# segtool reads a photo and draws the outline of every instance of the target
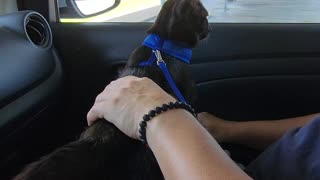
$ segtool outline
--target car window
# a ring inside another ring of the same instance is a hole
[[[209,22],[230,23],[320,23],[320,0],[201,0],[209,13]],[[165,0],[58,0],[59,6],[61,21],[66,23],[71,22],[153,22],[161,8]]]
[[[4,14],[18,11],[17,8],[17,6],[16,1],[10,0],[0,0],[0,15],[3,15]]]

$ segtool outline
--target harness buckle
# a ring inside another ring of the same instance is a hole
[[[153,52],[155,55],[157,59],[157,64],[159,67],[160,63],[161,63],[165,64],[165,62],[162,58],[161,53],[159,50],[153,50]]]

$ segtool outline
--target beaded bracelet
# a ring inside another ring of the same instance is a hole
[[[143,116],[143,120],[139,123],[139,132],[140,136],[139,137],[143,144],[147,144],[146,133],[147,122],[149,121],[157,115],[162,114],[160,113],[165,112],[172,109],[184,109],[191,113],[193,116],[197,118],[197,115],[194,109],[188,104],[184,102],[177,101],[175,102],[171,102],[167,104],[164,104],[161,106],[156,107],[154,110],[149,111],[149,113],[148,113]]]

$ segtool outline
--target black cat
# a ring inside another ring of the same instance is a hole
[[[78,180],[121,179],[132,179],[137,180],[150,179],[155,180],[160,179],[164,179],[158,164],[151,150],[139,141],[129,138],[114,126],[105,120],[99,120],[82,133],[79,140],[70,143],[50,154],[44,157],[40,160],[29,165],[18,175],[13,179],[18,180],[67,180],[74,179]],[[199,0],[167,0],[163,6],[156,21],[147,32],[150,34],[154,34],[164,39],[169,39],[179,45],[189,48],[195,47],[199,41],[208,35],[208,23],[207,19],[208,13]],[[143,61],[148,60],[153,52],[149,47],[142,45],[135,50],[131,55],[125,68],[119,77],[130,75],[141,77],[147,77],[153,80],[167,92],[175,96],[162,72],[157,65],[141,67],[139,64]],[[194,84],[189,75],[188,65],[174,57],[163,52],[162,56],[173,79],[188,103],[194,102]]]

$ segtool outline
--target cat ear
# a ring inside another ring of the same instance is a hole
[[[177,0],[175,6],[173,10],[176,15],[181,16],[183,15],[183,8],[184,10],[187,2],[184,1],[186,0]]]
[[[155,22],[147,31],[148,34],[154,33],[159,35],[164,38],[168,38],[169,37],[168,33],[168,24],[170,20],[171,17],[174,16],[172,13],[173,6],[175,5],[175,0],[167,0],[163,5],[159,13]]]
[[[194,25],[197,20],[193,15],[193,10],[192,3],[190,3],[190,0],[177,0],[175,5],[172,9],[173,15],[172,15],[168,24],[169,38],[175,40],[179,41],[184,42],[190,46],[193,47],[197,44],[198,40],[198,36],[195,28]]]

